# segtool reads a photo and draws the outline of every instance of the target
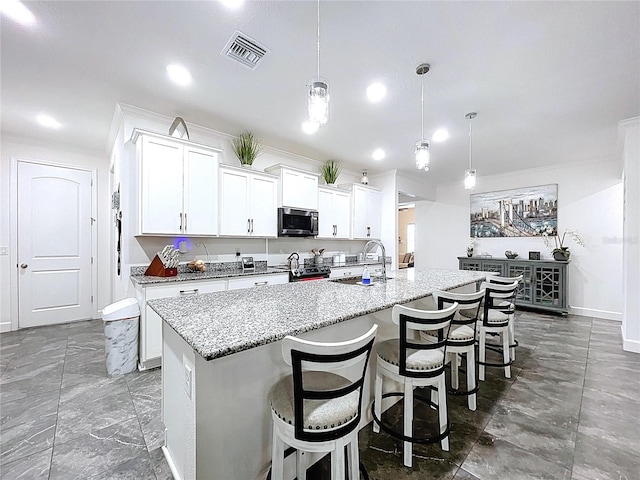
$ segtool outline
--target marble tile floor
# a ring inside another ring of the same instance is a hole
[[[414,466],[410,470],[402,465],[402,444],[386,434],[373,434],[370,425],[360,433],[361,459],[372,480],[427,479],[483,480],[556,479],[640,479],[640,355],[622,351],[620,323],[600,319],[572,316],[565,318],[530,312],[518,312],[516,332],[520,344],[510,380],[504,378],[502,369],[487,369],[487,380],[481,383],[476,412],[468,411],[465,398],[449,396],[449,413],[452,427],[449,452],[443,452],[438,445],[414,445]],[[160,448],[163,436],[160,415],[160,369],[108,378],[104,364],[104,338],[101,320],[35,328],[0,335],[0,479],[172,479]],[[434,411],[424,406],[417,406],[416,432],[428,427]],[[308,480],[328,479],[327,461],[321,461],[309,471]],[[384,414],[394,424],[402,421],[402,412],[397,405]],[[203,479],[208,480],[245,480],[241,479]]]

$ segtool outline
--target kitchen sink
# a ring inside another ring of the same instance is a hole
[[[369,286],[367,285],[362,285],[362,277],[361,276],[357,277],[338,278],[330,279],[331,282],[343,284],[348,285],[352,285]],[[372,276],[371,280],[371,284],[375,284],[383,282],[381,279]],[[391,277],[387,277],[387,280],[393,279]]]

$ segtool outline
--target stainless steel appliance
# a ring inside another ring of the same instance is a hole
[[[331,271],[330,267],[326,265],[311,265],[307,266],[300,266],[299,268],[290,270],[289,273],[289,281],[292,282],[319,280],[329,278]]]
[[[318,212],[314,210],[304,210],[285,207],[280,207],[278,210],[278,237],[306,237],[318,235]]]

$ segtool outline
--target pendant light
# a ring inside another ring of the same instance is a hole
[[[469,167],[466,171],[465,169],[464,186],[465,189],[473,189],[476,184],[476,171],[472,165],[472,120],[477,116],[477,112],[471,112],[467,114],[466,113],[465,118],[469,120]]]
[[[329,108],[329,87],[328,80],[320,76],[320,0],[318,0],[317,5],[317,76],[310,79],[307,85],[308,89],[308,106],[309,120],[319,126],[323,126],[328,122]]]
[[[427,171],[429,170],[430,156],[430,142],[424,138],[424,76],[430,69],[430,65],[425,63],[419,65],[416,69],[416,73],[422,77],[421,96],[422,113],[421,130],[421,140],[416,143],[415,152],[416,168]]]

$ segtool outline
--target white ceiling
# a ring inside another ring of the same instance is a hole
[[[57,141],[106,153],[109,127],[118,101],[232,134],[249,128],[267,144],[319,160],[336,159],[354,169],[385,170],[394,168],[438,182],[460,180],[468,163],[468,111],[479,112],[473,124],[474,165],[482,175],[565,162],[615,157],[618,121],[640,115],[640,2],[529,2],[321,1],[321,74],[330,80],[331,107],[329,124],[311,137],[300,130],[306,115],[306,82],[316,74],[316,3],[312,1],[248,1],[236,12],[215,1],[51,1],[25,2],[38,19],[35,27],[24,27],[1,18],[1,134]],[[422,61],[432,65],[425,79],[425,133],[428,138],[439,126],[449,129],[450,140],[432,146],[432,169],[428,172],[415,172],[412,148],[420,138],[420,78],[414,70]],[[269,51],[254,71],[219,55],[236,29],[265,45]],[[169,81],[164,68],[170,63],[182,63],[194,75],[191,87],[179,87]],[[371,105],[366,98],[365,89],[373,80],[385,83],[389,94],[381,103]],[[64,124],[60,130],[49,131],[36,124],[33,117],[44,110]],[[388,156],[377,163],[369,157],[375,148],[383,148]]]

